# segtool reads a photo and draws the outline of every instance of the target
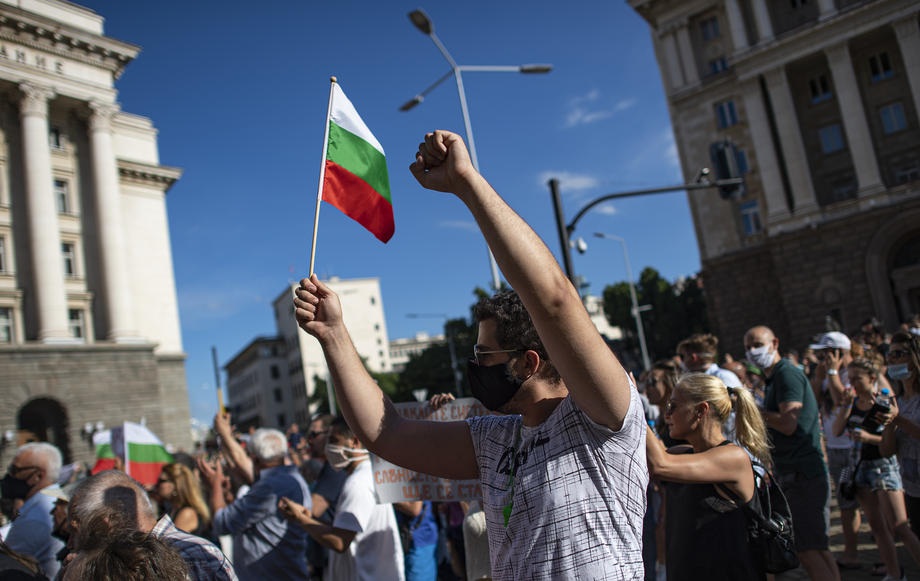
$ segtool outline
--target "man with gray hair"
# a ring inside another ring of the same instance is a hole
[[[69,508],[69,516],[73,540],[70,545],[78,553],[84,550],[89,536],[96,536],[107,531],[99,529],[139,531],[152,534],[176,550],[188,566],[190,578],[195,581],[238,581],[232,564],[213,543],[176,528],[168,514],[157,520],[154,508],[147,494],[139,484],[125,473],[117,470],[108,470],[81,481],[72,492]]]
[[[306,558],[307,534],[301,527],[289,522],[279,513],[278,502],[284,496],[311,507],[311,497],[308,487],[295,466],[286,463],[287,439],[279,430],[262,428],[254,432],[249,448],[253,463],[255,482],[247,493],[228,506],[225,502],[223,490],[223,471],[218,461],[214,466],[199,459],[199,467],[204,477],[210,484],[210,505],[214,515],[212,525],[214,534],[231,534],[233,538],[233,556],[237,573],[242,581],[269,579],[273,581],[285,579],[308,579],[309,573]]]
[[[15,551],[36,558],[48,578],[53,578],[61,567],[55,556],[64,546],[60,540],[52,536],[53,520],[51,514],[54,504],[53,497],[39,492],[58,490],[57,480],[60,474],[62,462],[60,451],[53,445],[46,443],[29,443],[20,447],[0,484],[0,494],[4,498],[25,500],[5,539],[6,544]]]

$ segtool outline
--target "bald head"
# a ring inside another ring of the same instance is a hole
[[[748,330],[745,335],[744,340],[745,349],[771,344],[776,338],[774,333],[769,327],[763,326],[755,326]],[[758,345],[754,345],[755,342],[759,343]]]
[[[139,484],[124,472],[108,470],[81,481],[72,493],[69,511],[72,526],[76,528],[100,518],[112,523],[116,523],[129,529],[149,532],[156,525],[156,514],[147,494]]]

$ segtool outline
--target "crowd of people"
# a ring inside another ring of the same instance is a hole
[[[24,579],[342,579],[577,579],[765,580],[763,561],[750,544],[751,514],[763,511],[758,491],[767,481],[780,486],[789,504],[798,560],[812,580],[840,579],[842,570],[863,566],[854,536],[865,516],[882,560],[876,569],[886,579],[905,579],[894,539],[920,564],[920,318],[912,318],[892,335],[873,319],[848,334],[820,330],[801,353],[786,348],[770,328],[754,320],[742,343],[724,348],[713,334],[692,335],[675,346],[675,355],[634,376],[626,370],[593,325],[576,292],[538,236],[475,171],[460,136],[438,130],[425,136],[409,169],[424,188],[454,194],[471,211],[512,289],[482,300],[473,311],[480,332],[467,368],[471,392],[491,413],[450,423],[402,418],[368,373],[348,334],[338,296],[314,276],[301,281],[294,300],[296,321],[321,344],[343,416],[315,416],[306,433],[263,428],[241,435],[223,412],[214,419],[220,452],[195,458],[180,454],[162,469],[158,482],[145,488],[119,469],[61,483],[61,453],[48,443],[31,443],[19,448],[2,481],[2,498],[17,515],[1,534],[0,576],[12,571]],[[483,496],[470,502],[436,503],[423,499],[389,505],[376,502],[370,452],[400,466],[448,479],[478,479]],[[846,546],[837,558],[829,551],[829,510],[832,490],[840,506]],[[451,397],[439,394],[429,404],[437,408]]]

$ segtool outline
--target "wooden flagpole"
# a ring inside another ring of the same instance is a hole
[[[334,89],[338,79],[333,75],[330,79],[330,95],[325,126],[318,189],[315,212],[314,226],[312,239],[310,260],[308,277],[312,276],[314,272],[316,244],[318,229],[318,220],[322,198],[329,133],[329,126],[333,104]]]

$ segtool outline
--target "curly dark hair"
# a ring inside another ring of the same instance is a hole
[[[518,349],[522,351],[533,350],[541,357],[541,365],[545,364],[544,371],[553,381],[561,379],[558,372],[551,362],[548,354],[536,330],[531,318],[519,296],[515,291],[510,290],[497,293],[491,297],[483,298],[474,308],[473,315],[477,322],[491,319],[496,321],[496,338],[501,349]]]

